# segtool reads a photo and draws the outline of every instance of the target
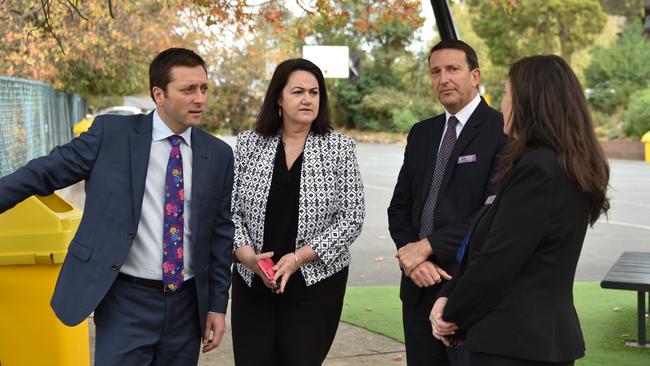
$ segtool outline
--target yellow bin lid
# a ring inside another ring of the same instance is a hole
[[[74,236],[81,220],[82,211],[74,206],[57,194],[47,196],[32,196],[0,215],[0,265],[37,264],[49,264],[62,263],[67,251],[67,247]]]
[[[650,143],[650,131],[647,132],[642,136],[641,141],[644,143]]]

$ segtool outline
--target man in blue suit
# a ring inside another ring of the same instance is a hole
[[[208,80],[205,61],[191,50],[174,48],[162,52],[152,61],[149,71],[151,94],[157,109],[148,115],[97,117],[88,132],[62,146],[55,148],[49,155],[35,159],[13,173],[0,179],[0,212],[4,212],[31,195],[46,195],[85,179],[86,202],[80,226],[68,249],[50,305],[61,321],[70,326],[78,324],[95,311],[96,337],[96,365],[196,365],[202,338],[204,353],[218,347],[225,331],[225,315],[228,299],[234,228],[229,216],[233,169],[233,153],[227,144],[199,129],[207,98]]]

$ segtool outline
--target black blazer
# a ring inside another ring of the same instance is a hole
[[[496,155],[506,143],[506,137],[503,133],[503,120],[501,114],[487,105],[482,99],[460,134],[445,171],[434,214],[436,229],[428,238],[434,251],[435,259],[442,267],[448,269],[454,264],[457,248],[470,224],[472,215],[481,207],[487,197],[495,191],[489,179],[496,170]],[[413,126],[408,136],[403,162],[388,211],[389,229],[392,238],[398,249],[404,245],[418,240],[421,212],[430,187],[437,154],[445,124],[445,113],[417,123]],[[421,290],[406,276],[402,273],[400,297],[405,303],[413,305],[419,300]],[[458,165],[458,157],[475,155],[476,161]]]
[[[449,298],[443,314],[443,319],[459,324],[461,334],[466,331],[466,347],[472,351],[482,352],[545,362],[561,362],[573,360],[584,355],[584,343],[577,315],[573,304],[572,287],[577,263],[588,223],[589,208],[587,198],[567,176],[561,168],[557,156],[549,148],[536,148],[526,153],[516,162],[505,183],[498,191],[493,203],[484,207],[477,216],[477,223],[473,226],[468,252],[461,268],[462,274],[446,284],[438,294]]]

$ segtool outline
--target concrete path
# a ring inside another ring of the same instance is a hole
[[[391,339],[345,323],[340,323],[335,340],[326,360],[322,365],[327,366],[362,366],[366,365],[379,366],[406,366],[404,350],[404,345]],[[201,354],[198,366],[234,366],[230,328],[228,329],[221,345],[213,351],[206,354]],[[91,356],[91,366],[94,360],[94,324],[91,316],[89,323]],[[227,319],[227,324],[230,324],[230,319]]]

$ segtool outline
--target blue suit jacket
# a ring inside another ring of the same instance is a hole
[[[152,136],[152,114],[128,116],[98,116],[89,131],[65,145],[55,148],[49,155],[35,159],[13,173],[0,179],[0,212],[5,211],[33,194],[47,195],[55,191],[85,179],[86,196],[83,217],[63,263],[51,302],[51,306],[61,321],[68,325],[76,325],[86,318],[101,301],[111,286],[131,248],[139,224]],[[231,148],[224,142],[194,127],[191,138],[193,155],[192,198],[193,206],[189,224],[192,232],[193,258],[200,323],[203,330],[208,311],[225,313],[227,306],[234,227],[229,215],[230,211],[233,174],[233,156]]]

